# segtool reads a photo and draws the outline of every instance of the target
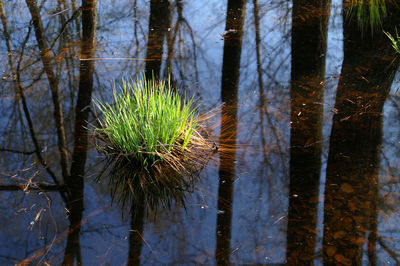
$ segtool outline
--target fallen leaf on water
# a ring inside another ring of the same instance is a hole
[[[343,192],[348,193],[353,193],[354,191],[354,190],[351,185],[347,183],[343,183],[340,188]]]
[[[346,237],[346,232],[344,231],[338,231],[334,233],[333,238],[336,239],[340,239],[344,237],[345,235]]]
[[[331,257],[336,253],[337,249],[335,246],[329,246],[326,250],[327,255],[330,257]]]
[[[345,265],[351,265],[351,260],[350,260],[346,258],[342,255],[340,254],[336,254],[334,257],[336,261],[337,261]]]
[[[355,204],[353,203],[355,202],[349,201],[348,203],[348,207],[350,211],[355,211],[357,208]]]

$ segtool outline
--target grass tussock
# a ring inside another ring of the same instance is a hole
[[[349,7],[347,15],[351,16],[356,15],[358,23],[362,31],[369,27],[373,33],[374,29],[378,29],[382,26],[383,20],[387,17],[386,0],[348,0],[348,5]]]
[[[160,204],[170,206],[171,202],[184,198],[184,192],[190,189],[193,183],[193,178],[199,171],[206,160],[207,155],[212,149],[212,145],[202,136],[199,121],[205,119],[198,116],[192,100],[181,98],[178,92],[171,87],[169,82],[147,80],[143,75],[142,79],[123,81],[118,88],[113,87],[113,103],[103,103],[95,101],[96,109],[102,114],[98,121],[98,126],[94,126],[94,136],[97,149],[106,155],[107,167],[111,167],[109,174],[109,184],[112,192],[112,196],[125,205],[130,202],[143,202],[151,208],[155,208]]]

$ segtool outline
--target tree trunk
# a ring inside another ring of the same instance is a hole
[[[84,208],[83,202],[84,194],[84,185],[85,165],[88,147],[87,124],[93,86],[94,61],[89,59],[94,57],[96,48],[97,0],[84,0],[82,3],[82,30],[80,71],[80,75],[78,97],[75,112],[75,128],[71,170],[71,174],[66,180],[66,184],[70,192],[67,207],[70,213],[70,225],[63,263],[65,265],[73,265],[75,257],[78,265],[81,264],[80,245],[79,235],[81,227],[82,216]]]
[[[382,139],[382,132],[381,128],[383,107],[399,63],[388,39],[382,32],[361,32],[355,17],[344,16],[344,58],[337,92],[335,108],[338,112],[334,115],[331,134],[325,188],[323,251],[324,264],[331,264],[362,265],[363,248],[366,238],[366,231],[371,229],[371,217],[376,213],[380,146]],[[399,8],[394,6],[388,10],[391,14],[383,26],[385,30],[394,31],[394,25],[399,24],[400,12]]]
[[[291,88],[290,92],[291,102],[290,159],[290,175],[288,221],[287,236],[287,251],[286,256],[288,265],[312,265],[315,255],[315,247],[317,212],[319,184],[321,168],[322,131],[323,109],[323,98],[325,85],[325,57],[327,46],[327,38],[330,4],[330,0],[309,0],[305,1],[293,0],[292,21]]]
[[[155,79],[159,79],[160,73],[162,60],[164,39],[168,30],[168,22],[170,10],[170,0],[150,0],[150,14],[149,18],[148,39],[146,56],[145,75],[147,79],[151,79],[154,74]]]
[[[220,156],[219,177],[218,200],[217,229],[216,235],[217,239],[215,254],[218,265],[226,265],[230,264],[230,252],[232,215],[233,195],[235,168],[234,164],[236,151],[235,149],[237,132],[237,110],[239,74],[244,20],[245,20],[246,0],[237,1],[229,0],[227,7],[224,47],[222,75],[221,96],[223,102],[220,138],[220,143],[221,149]],[[223,149],[228,146],[233,149]]]

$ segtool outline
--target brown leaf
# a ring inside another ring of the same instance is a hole
[[[344,231],[338,231],[334,233],[333,238],[336,239],[340,239],[346,236],[346,232]]]
[[[345,265],[351,265],[351,260],[350,260],[346,258],[342,255],[340,254],[336,254],[334,257],[336,261]]]
[[[343,192],[348,193],[353,193],[354,191],[354,190],[351,185],[347,183],[343,183],[340,188]]]
[[[326,250],[326,254],[330,257],[331,257],[336,253],[337,249],[335,246],[329,246]]]

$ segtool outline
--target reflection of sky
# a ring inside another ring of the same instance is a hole
[[[247,6],[245,32],[243,42],[239,97],[240,103],[239,116],[238,141],[241,145],[237,153],[236,181],[235,185],[232,236],[232,263],[281,263],[285,260],[288,170],[289,121],[290,43],[290,7],[268,2],[260,7],[261,25],[261,50],[264,73],[264,90],[271,123],[264,121],[264,125],[260,125],[253,13],[251,2]],[[194,193],[189,197],[186,210],[179,207],[170,212],[159,211],[157,220],[149,219],[145,226],[143,249],[143,264],[164,263],[195,263],[214,264],[218,174],[217,168],[211,167],[205,169]],[[185,1],[183,14],[193,31],[195,37],[199,83],[196,84],[192,43],[187,26],[182,31],[183,51],[176,50],[176,59],[181,55],[185,57],[182,63],[175,61],[175,71],[182,69],[187,74],[182,82],[192,90],[205,106],[215,106],[220,99],[223,41],[221,35],[225,29],[225,1]],[[136,67],[143,70],[149,6],[140,2],[138,10],[138,34],[140,41],[139,58],[134,58],[135,46],[134,34],[133,1],[117,1],[105,0],[99,2],[99,21],[97,57],[101,60],[96,61],[96,97],[102,97],[110,92],[109,81],[134,73]],[[116,205],[99,213],[96,211],[109,205],[110,201],[104,188],[92,182],[88,182],[85,188],[85,216],[89,221],[83,225],[81,236],[82,255],[84,264],[96,264],[106,261],[112,264],[122,264],[127,258],[129,222],[122,219]],[[334,0],[332,4],[326,67],[325,120],[324,125],[322,182],[324,179],[334,97],[342,60],[342,39],[340,1]],[[400,102],[396,91],[392,90],[391,97],[385,106],[384,133],[382,151],[387,158],[382,158],[381,168],[382,180],[382,196],[394,197],[398,191],[398,180],[390,186],[388,176],[393,176],[399,172],[399,139],[398,127]],[[8,254],[10,250],[22,245],[22,241],[28,239],[30,251],[40,247],[41,242],[25,234],[27,226],[35,211],[25,217],[16,219],[12,227],[18,239],[8,237],[6,244],[3,239],[0,246],[0,255]],[[399,217],[394,210],[381,212],[379,230],[383,237],[400,238],[396,229],[399,223]],[[21,21],[8,26],[16,31],[12,35],[15,48],[25,35],[29,18],[23,15]],[[0,125],[4,128],[6,124],[5,115],[10,113],[8,104],[1,104]],[[91,174],[96,175],[96,153],[92,151],[88,166]],[[6,224],[5,217],[13,216],[13,210],[6,210],[6,206],[2,206],[0,224]],[[60,229],[65,229],[65,214],[59,209],[55,220],[64,222]],[[265,157],[261,145],[261,126],[265,131],[266,151]],[[3,40],[0,44],[2,62],[8,62]],[[387,253],[379,249],[380,259],[386,261]],[[322,214],[319,214],[318,232],[322,231]],[[37,111],[39,122],[46,111]],[[26,207],[32,204],[26,200],[19,204]],[[17,11],[6,8],[6,12],[17,15]],[[33,110],[35,97],[29,95]],[[132,60],[110,60],[113,58],[129,58]],[[394,198],[391,206],[395,208],[398,201]],[[393,87],[399,88],[398,77]],[[33,34],[30,42],[35,50]],[[0,71],[4,70],[9,66],[2,64]],[[64,205],[53,203],[53,208],[59,207]],[[25,255],[13,253],[19,259]],[[9,194],[1,193],[1,197],[7,198]],[[393,241],[390,246],[398,248]],[[38,106],[49,107],[42,103]]]

